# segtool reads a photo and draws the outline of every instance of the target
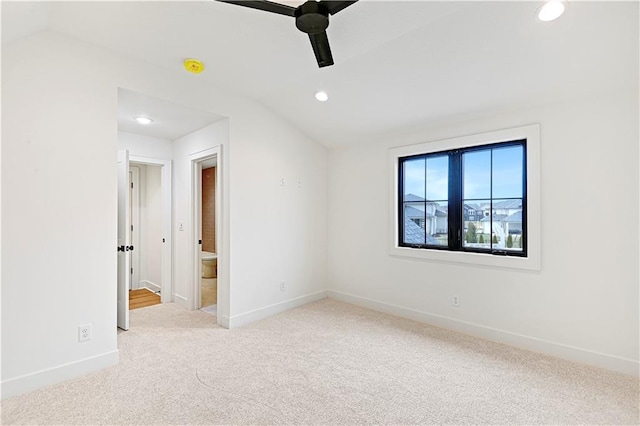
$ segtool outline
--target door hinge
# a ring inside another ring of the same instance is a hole
[[[202,245],[202,240],[199,240],[199,244]]]
[[[131,189],[133,189],[134,185],[132,181],[131,184]]]
[[[131,225],[131,231],[135,230],[134,229],[133,225]]]
[[[133,268],[131,268],[131,272],[130,272],[132,276],[133,274]]]

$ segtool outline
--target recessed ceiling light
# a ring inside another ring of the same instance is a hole
[[[323,102],[327,101],[328,99],[329,98],[327,93],[323,91],[319,91],[315,93],[315,97],[318,101]]]
[[[547,22],[552,21],[560,17],[564,12],[566,8],[565,1],[561,0],[547,0],[543,5],[538,8],[537,13],[537,17],[540,21]]]
[[[153,120],[147,117],[141,116],[137,116],[139,117],[135,117],[135,119],[139,124],[143,125],[147,125],[153,122]]]

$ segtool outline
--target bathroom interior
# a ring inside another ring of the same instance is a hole
[[[202,232],[201,261],[202,265],[201,284],[201,310],[211,314],[216,314],[217,310],[217,254],[216,249],[215,196],[216,172],[215,159],[204,161],[202,166],[201,205],[202,210],[201,213],[202,222],[201,227]]]

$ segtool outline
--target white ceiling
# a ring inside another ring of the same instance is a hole
[[[174,140],[214,123],[224,117],[200,110],[188,108],[168,101],[159,99],[143,94],[120,88],[118,92],[118,130],[130,133],[140,134],[163,139]],[[141,125],[134,119],[139,116],[144,116],[154,121],[147,125]]]
[[[201,79],[258,100],[316,140],[330,146],[397,134],[420,126],[465,119],[514,109],[553,103],[625,87],[638,87],[638,2],[571,2],[565,15],[552,23],[542,23],[533,18],[540,1],[484,2],[382,1],[362,0],[332,17],[328,32],[335,63],[334,67],[318,68],[307,36],[296,29],[293,18],[214,1],[190,2],[100,2],[2,3],[3,43],[45,28],[63,33],[162,67],[180,68],[185,57],[199,57],[207,67]],[[317,89],[325,89],[331,97],[327,103],[318,103],[312,96]]]

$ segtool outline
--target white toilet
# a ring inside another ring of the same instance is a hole
[[[209,252],[203,251],[201,252],[202,272],[202,278],[217,278],[217,254]]]

